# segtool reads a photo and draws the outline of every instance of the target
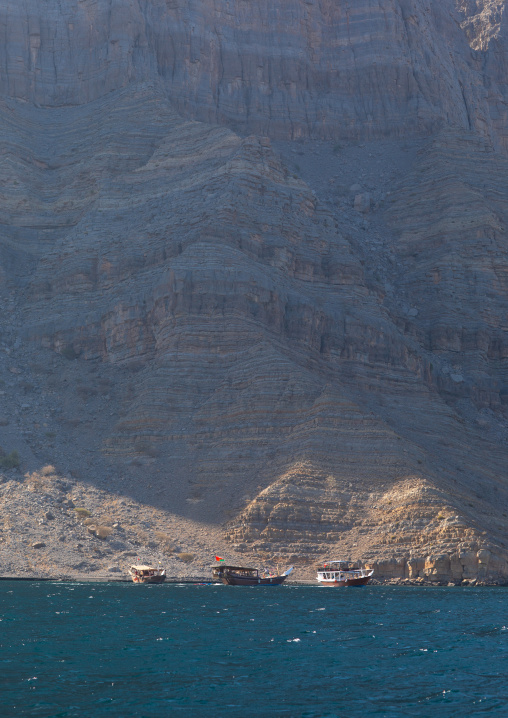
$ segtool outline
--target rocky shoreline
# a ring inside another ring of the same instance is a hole
[[[498,581],[488,582],[475,579],[466,579],[459,582],[429,581],[422,579],[372,579],[369,585],[376,586],[427,587],[508,587],[508,581]],[[93,576],[89,575],[75,576],[0,576],[0,581],[49,582],[82,583],[131,583],[131,577],[124,575],[118,577],[106,576]],[[212,585],[210,576],[181,577],[175,576],[168,576],[165,584]],[[300,580],[286,581],[286,585],[301,586],[314,586],[322,588],[316,580]]]
[[[273,542],[269,548],[231,542],[226,526],[197,522],[139,502],[119,493],[107,492],[87,483],[59,475],[53,466],[47,465],[38,472],[28,472],[23,476],[15,471],[0,476],[0,580],[118,581],[130,581],[128,570],[131,564],[140,562],[164,566],[170,582],[209,583],[216,553],[235,565],[295,565],[295,571],[290,583],[315,585],[316,565],[332,556],[346,556],[375,571],[373,584],[411,586],[479,586],[508,584],[508,563],[502,550],[477,537],[474,541],[443,544],[431,550],[430,546],[399,547],[398,552],[372,544],[349,545],[346,531],[342,543],[305,545],[298,546],[296,542]]]

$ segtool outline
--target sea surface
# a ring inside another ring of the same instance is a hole
[[[508,716],[508,588],[430,588],[402,587],[324,588],[319,586],[233,587],[218,585],[152,585],[0,581],[0,716],[102,717],[207,716],[295,716],[299,717],[372,716]]]

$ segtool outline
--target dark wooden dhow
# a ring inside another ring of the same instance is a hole
[[[213,568],[213,578],[227,585],[247,586],[266,585],[281,585],[293,569],[293,565],[283,573],[278,575],[265,571],[260,572],[260,570],[255,568],[243,567],[225,565],[221,565]]]
[[[164,582],[166,578],[166,573],[165,569],[157,568],[146,565],[133,565],[128,569],[134,583],[152,583],[159,584]]]

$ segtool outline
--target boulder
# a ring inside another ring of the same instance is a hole
[[[388,579],[397,579],[405,577],[406,567],[406,562],[404,558],[400,559],[392,558],[390,559],[377,561],[373,563],[372,568],[374,568],[374,573],[376,577]]]
[[[370,193],[363,193],[355,195],[354,201],[354,206],[353,204],[355,210],[361,213],[369,213],[371,206],[371,198]]]
[[[417,578],[420,576],[420,572],[423,571],[425,564],[425,559],[421,558],[412,558],[407,561],[408,578]]]
[[[463,567],[458,553],[453,553],[450,557],[450,568],[451,576],[452,580],[460,581],[463,577]]]
[[[442,554],[437,556],[429,556],[425,559],[424,574],[429,580],[439,582],[448,582],[450,575],[451,567],[450,558],[447,554]]]
[[[462,573],[464,579],[472,579],[476,578],[478,569],[478,560],[477,553],[473,551],[464,550],[459,553],[459,559],[462,565],[463,571],[463,575]]]

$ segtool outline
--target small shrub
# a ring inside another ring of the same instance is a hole
[[[24,478],[30,491],[36,492],[42,490],[43,486],[42,476],[37,472],[30,473],[28,472],[24,474]]]
[[[113,529],[107,526],[97,526],[96,531],[95,529],[95,534],[99,539],[104,540],[112,533]]]
[[[86,401],[89,397],[97,395],[97,389],[89,385],[78,385],[76,388],[76,393],[82,400]]]
[[[145,366],[144,362],[140,361],[132,361],[127,367],[128,370],[132,372],[136,373],[142,370]]]
[[[46,438],[51,439],[57,438],[56,437],[56,432],[52,431],[46,431],[45,434]]]
[[[10,453],[0,457],[0,468],[10,469],[15,468],[19,468],[20,464],[20,460],[18,452],[15,450]]]
[[[186,563],[191,563],[194,559],[194,555],[190,553],[180,553],[176,555],[179,559]]]
[[[74,349],[71,345],[67,345],[61,349],[60,354],[65,358],[69,360],[75,360],[78,356]]]
[[[170,536],[169,536],[163,532],[159,531],[155,531],[155,536],[158,541],[163,545],[165,551],[169,553],[173,551],[172,542]]]
[[[142,454],[149,457],[155,458],[159,455],[159,451],[156,446],[145,439],[140,439],[135,442],[134,449],[138,454]]]
[[[78,518],[84,519],[89,517],[91,516],[91,512],[85,508],[81,507],[75,507],[74,510]]]
[[[138,541],[139,539],[140,544],[145,545],[149,542],[149,537],[147,533],[142,530],[138,529],[136,529],[136,534]]]
[[[99,391],[103,393],[107,393],[112,387],[113,383],[111,379],[107,377],[103,377],[99,379],[97,383]]]

